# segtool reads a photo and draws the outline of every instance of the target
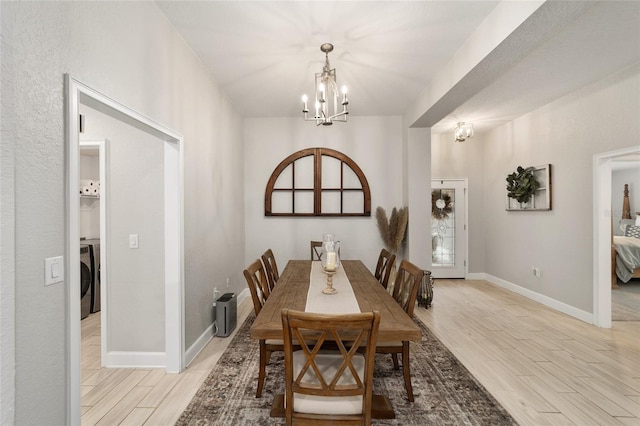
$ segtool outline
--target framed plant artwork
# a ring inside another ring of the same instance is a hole
[[[506,211],[543,211],[552,209],[552,197],[551,164],[544,164],[544,165],[524,167],[518,166],[516,170],[508,175],[506,179]]]

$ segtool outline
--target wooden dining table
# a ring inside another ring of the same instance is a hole
[[[378,311],[381,317],[377,341],[421,341],[421,330],[360,260],[342,260],[341,264],[352,287],[361,312]],[[281,314],[283,307],[304,312],[309,291],[312,260],[290,260],[287,264],[273,290],[251,326],[250,337],[254,339],[283,339],[283,332]],[[326,297],[340,297],[340,292]]]

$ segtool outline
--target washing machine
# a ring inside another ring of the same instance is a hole
[[[101,276],[100,253],[100,239],[89,239],[84,242],[89,245],[91,250],[92,265],[93,277],[91,293],[92,300],[91,301],[91,307],[90,312],[93,313],[101,311],[101,303],[100,299],[101,291]]]
[[[92,269],[91,246],[86,244],[80,244],[80,293],[81,315],[81,319],[86,318],[91,312],[92,293],[93,273]]]

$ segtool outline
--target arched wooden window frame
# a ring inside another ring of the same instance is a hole
[[[265,193],[265,216],[371,216],[371,197],[368,182],[360,167],[348,156],[338,151],[327,148],[307,148],[294,153],[285,158],[273,171],[268,181]],[[299,159],[313,155],[313,188],[295,188],[295,172],[292,175],[291,187],[283,188],[275,188],[276,182],[283,171],[291,164],[293,172],[295,169],[295,162]],[[322,156],[332,157],[340,161],[340,188],[322,188]],[[343,198],[344,192],[362,191],[363,195],[363,208],[361,212],[343,212]],[[296,191],[313,191],[313,213],[295,213],[295,195]],[[273,213],[272,208],[272,197],[274,192],[291,192],[291,212],[285,212]],[[340,212],[322,212],[322,191],[335,192],[340,192]],[[344,188],[344,166],[351,168],[361,184],[361,188]]]

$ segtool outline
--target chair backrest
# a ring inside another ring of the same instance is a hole
[[[277,265],[274,254],[270,248],[263,253],[261,257],[265,270],[270,291],[273,289],[279,279],[279,274]]]
[[[395,278],[393,292],[393,297],[402,307],[409,316],[413,318],[413,313],[420,284],[424,274],[423,270],[405,259],[400,264]]]
[[[311,256],[311,260],[314,261],[320,261],[322,256],[323,251],[322,250],[322,241],[310,241]]]
[[[383,248],[380,253],[379,256],[375,271],[375,278],[382,284],[385,289],[387,288],[390,275],[392,269],[395,264],[396,255]]]
[[[249,265],[243,272],[249,288],[254,306],[255,314],[258,315],[262,307],[266,301],[270,293],[269,287],[264,268],[260,260],[257,259]]]
[[[371,424],[371,404],[375,350],[380,317],[379,312],[372,312],[345,314],[329,314],[309,313],[284,309],[281,313],[284,333],[285,367],[285,407],[287,424],[291,424],[294,418],[324,418],[326,422],[339,421],[341,416],[349,416],[361,419],[363,424]],[[326,343],[335,350],[329,352],[319,350]],[[343,397],[349,401],[344,407],[335,397]],[[294,342],[302,348],[294,352]],[[362,346],[365,350],[364,354],[358,353]],[[357,403],[361,401],[361,409]],[[302,395],[299,401],[295,399]]]

